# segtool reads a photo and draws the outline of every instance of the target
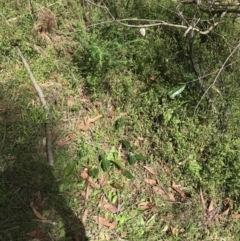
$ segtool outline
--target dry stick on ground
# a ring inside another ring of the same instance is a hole
[[[52,143],[52,136],[50,122],[51,124],[51,117],[50,110],[45,100],[44,94],[43,93],[41,89],[37,83],[26,60],[21,52],[19,48],[18,49],[18,53],[24,65],[25,69],[26,69],[34,87],[37,92],[42,105],[45,111],[46,115],[46,137],[47,141],[46,144],[47,152],[48,164],[51,166],[53,166],[54,161]]]

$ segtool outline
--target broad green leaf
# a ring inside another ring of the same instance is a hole
[[[147,160],[147,157],[141,154],[137,154],[135,157],[137,161],[138,160],[142,161]]]
[[[122,186],[118,183],[114,183],[116,182],[113,183],[110,185],[116,189],[123,190],[124,189],[123,186]]]
[[[110,160],[107,159],[106,155],[102,155],[101,158],[101,165],[104,172],[107,172],[110,168],[111,165]]]
[[[121,129],[124,125],[124,118],[122,117],[118,119],[115,124],[115,129],[117,130]]]
[[[185,90],[186,85],[182,85],[180,86],[175,88],[171,91],[168,93],[168,96],[172,99],[173,99],[178,95],[183,92],[184,88]]]
[[[137,160],[135,155],[134,154],[130,152],[128,157],[128,161],[130,165],[134,165],[136,163],[136,159]]]
[[[134,177],[129,171],[125,170],[123,173],[123,175],[129,179],[134,179]]]
[[[73,172],[76,166],[76,162],[71,163],[67,164],[67,165],[64,171],[64,175],[67,176],[71,175]]]
[[[94,169],[90,169],[88,172],[88,173],[90,176],[95,178],[98,177],[99,170],[97,168],[93,168]]]
[[[131,146],[129,141],[123,140],[121,142],[123,146],[123,148],[128,149],[126,150],[131,150]]]
[[[113,163],[117,165],[117,167],[120,167],[118,168],[123,169],[125,167],[124,163],[122,163],[119,159],[116,159],[112,160]]]

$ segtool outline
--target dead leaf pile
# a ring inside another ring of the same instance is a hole
[[[229,216],[230,214],[230,208],[229,199],[226,203],[224,200],[223,205],[224,205],[226,209],[223,212],[219,213],[219,209],[215,208],[214,201],[212,198],[207,206],[206,204],[207,202],[205,201],[203,193],[201,189],[200,190],[200,199],[202,207],[203,223],[205,225],[209,227],[215,222],[218,223],[225,217]],[[233,214],[230,216],[234,219],[240,219],[240,214]]]

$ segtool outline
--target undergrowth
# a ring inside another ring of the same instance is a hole
[[[2,181],[0,185],[0,240],[44,239],[49,240],[77,240],[86,236],[92,240],[235,240],[239,235],[239,135],[239,100],[238,67],[233,63],[222,71],[220,79],[209,92],[219,112],[214,113],[204,97],[198,106],[202,94],[198,81],[189,61],[189,41],[180,30],[163,27],[147,28],[145,37],[141,35],[138,28],[130,28],[114,22],[98,23],[102,21],[112,21],[106,7],[118,18],[148,18],[176,22],[175,16],[153,1],[106,1],[106,6],[101,8],[87,1],[83,5],[77,1],[38,1],[21,1],[0,1],[2,24],[0,31],[1,64],[0,99],[0,173]],[[219,34],[212,33],[204,37],[198,36],[194,42],[198,63],[202,72],[211,73],[205,81],[206,86],[211,84],[217,71],[230,52],[222,36],[229,35],[229,41],[233,44],[237,34],[228,28],[227,21],[216,30]],[[53,114],[52,128],[55,159],[54,168],[47,167],[45,147],[45,114],[27,74],[17,54],[16,46],[21,49],[45,95]],[[162,1],[166,8],[174,7],[173,2]]]

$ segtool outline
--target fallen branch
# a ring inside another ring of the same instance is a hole
[[[52,143],[52,136],[50,122],[51,124],[51,117],[50,110],[45,100],[44,94],[43,93],[41,89],[37,83],[26,60],[21,52],[19,48],[18,49],[18,53],[24,65],[25,69],[26,69],[34,87],[37,92],[42,105],[45,111],[46,115],[46,140],[47,138],[46,144],[47,152],[48,164],[51,166],[53,166],[54,161]]]

